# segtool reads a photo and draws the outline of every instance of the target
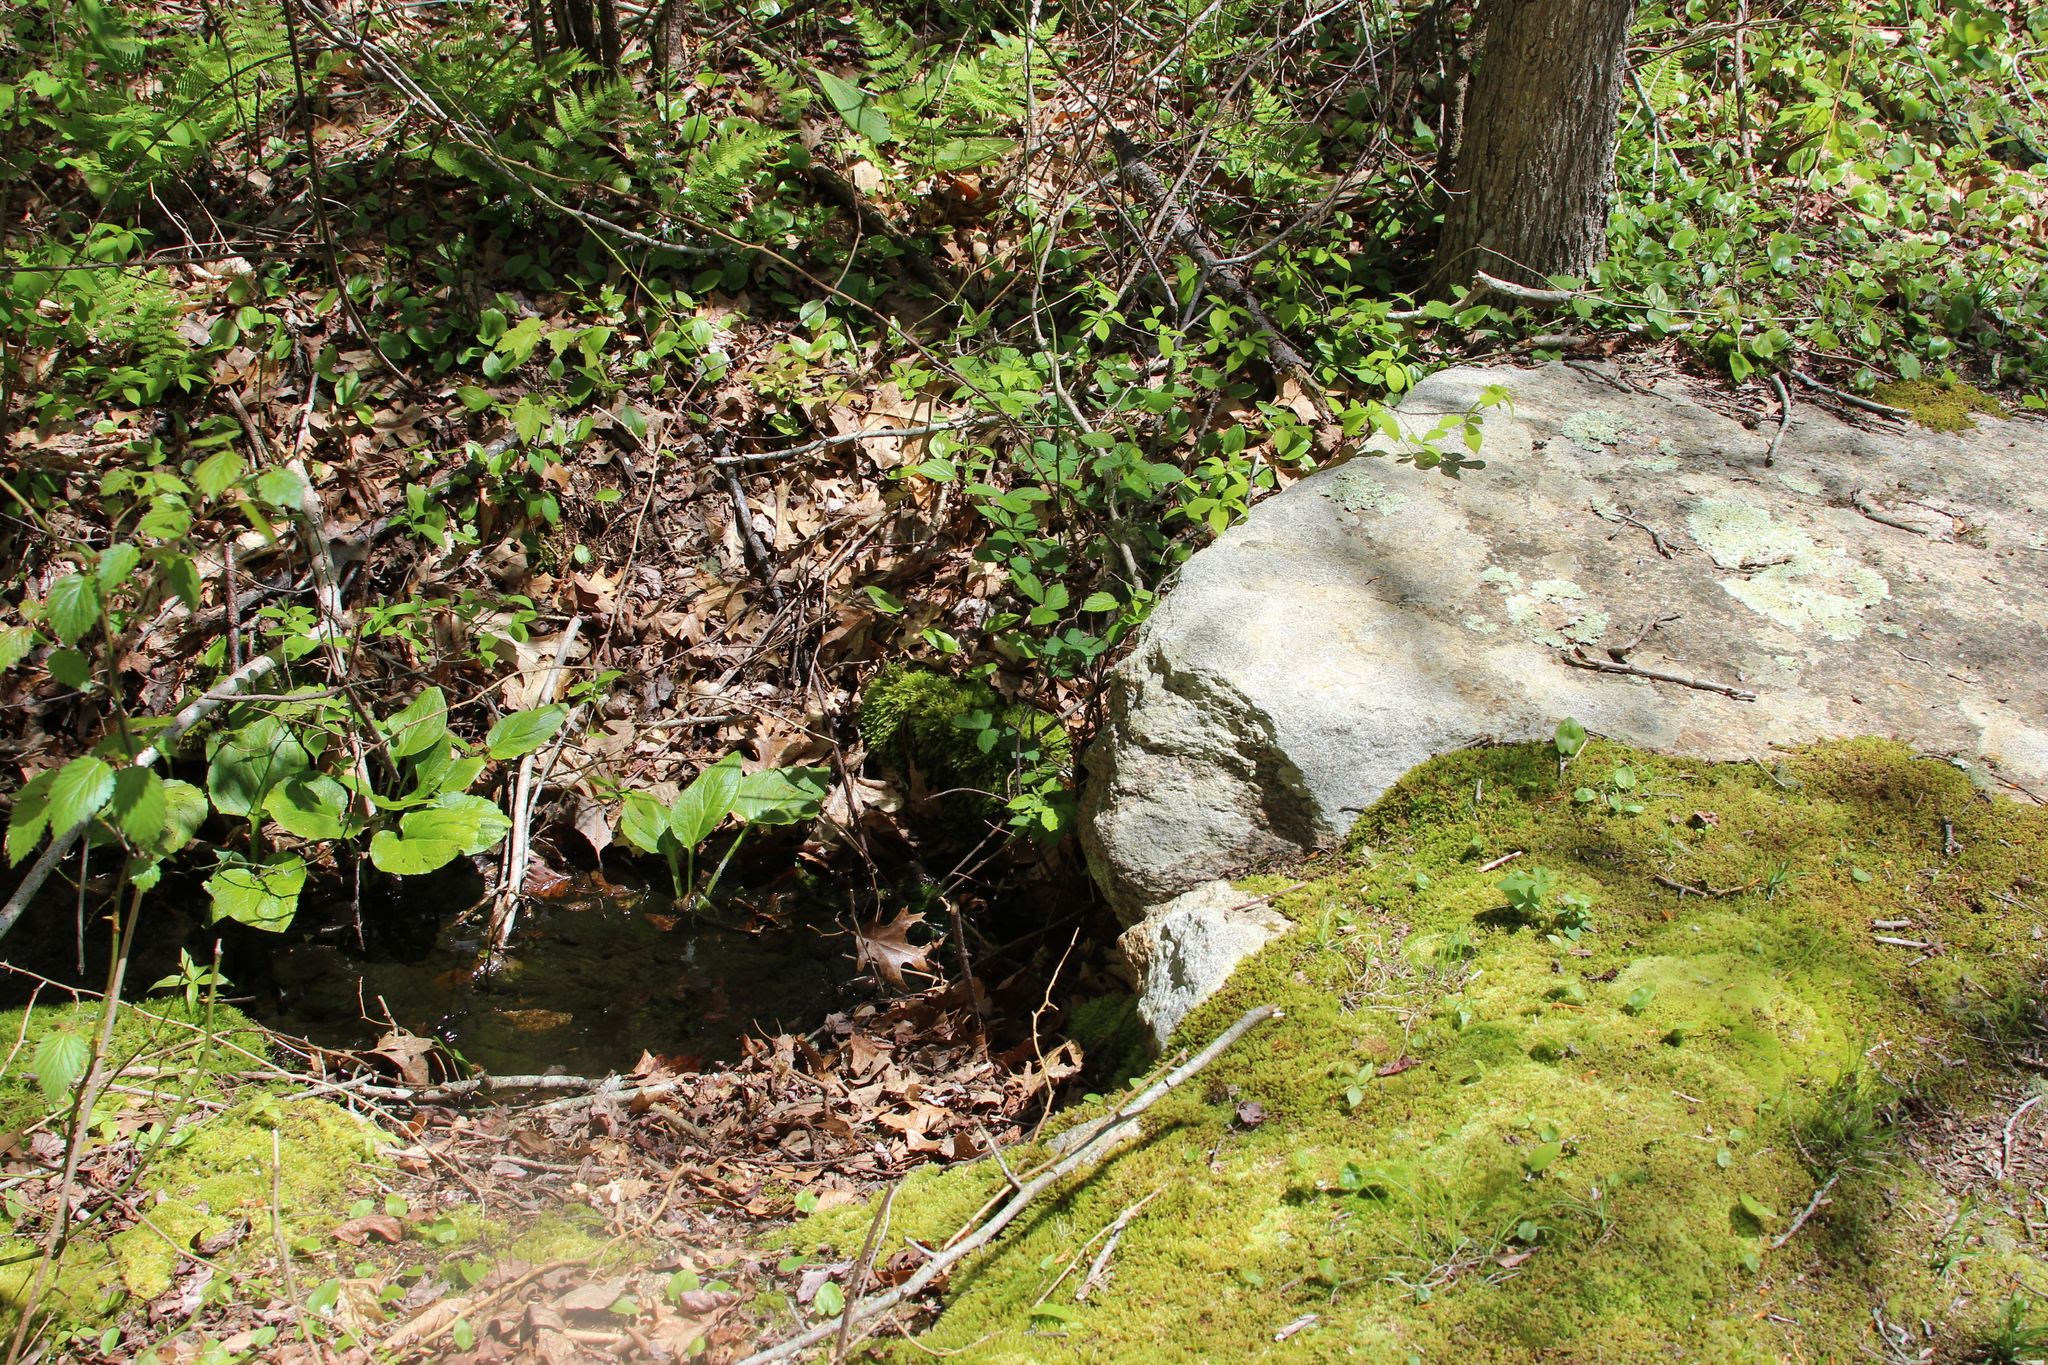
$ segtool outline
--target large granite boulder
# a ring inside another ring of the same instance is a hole
[[[1191,559],[1111,680],[1107,724],[1091,751],[1083,836],[1093,872],[1128,924],[1212,879],[1340,841],[1359,812],[1417,762],[1464,744],[1549,737],[1564,716],[1631,745],[1706,758],[1762,757],[1775,745],[1857,734],[1886,734],[1970,764],[2016,793],[2048,791],[2048,424],[1981,418],[1976,430],[1948,436],[1884,423],[1856,427],[1804,403],[1772,459],[1775,419],[1752,431],[1669,382],[1652,390],[1556,364],[1532,371],[1459,368],[1431,376],[1401,403],[1402,419],[1422,430],[1503,385],[1513,405],[1485,413],[1484,467],[1455,478],[1365,454],[1292,485]]]

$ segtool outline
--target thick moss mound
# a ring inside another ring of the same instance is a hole
[[[983,793],[996,805],[1012,793],[1020,767],[1063,771],[1071,762],[1071,741],[1055,715],[1030,707],[1005,702],[991,685],[915,668],[891,664],[879,671],[862,692],[859,728],[865,748],[888,769],[916,777],[927,791]]]
[[[1287,1010],[1146,1116],[1143,1134],[952,1276],[942,1314],[919,1344],[980,1362],[1296,1360],[1619,1361],[1895,1358],[1900,1341],[1958,1359],[1986,1344],[2019,1287],[2047,1281],[2022,1179],[2007,1191],[1979,1159],[2038,1079],[2013,1065],[2014,1037],[2033,1023],[2048,910],[2048,813],[1981,795],[1962,772],[1877,741],[1818,747],[1772,768],[1665,760],[1594,742],[1561,775],[1554,751],[1530,746],[1459,753],[1418,768],[1361,820],[1349,852],[1275,903],[1298,924],[1185,1023],[1178,1042],[1195,1045],[1261,1002]],[[941,1244],[1004,1180],[987,1164],[919,1175],[895,1202],[891,1238]],[[866,1209],[824,1215],[798,1232],[845,1255],[860,1249]],[[1147,1197],[1084,1303],[1074,1297],[1119,1213]],[[2043,1140],[2030,1115],[2013,1139],[2023,1153]],[[1947,1159],[1971,1132],[1990,1135],[1969,1158]],[[1810,1219],[1777,1245],[1831,1177]]]
[[[1877,401],[1906,410],[1917,424],[1937,432],[1961,432],[1975,429],[1973,413],[2002,418],[2008,415],[1998,402],[1974,387],[1953,379],[1937,380],[1904,380],[1878,386],[1873,393]]]

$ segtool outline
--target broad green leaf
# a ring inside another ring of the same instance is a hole
[[[1107,612],[1117,610],[1121,604],[1116,596],[1106,591],[1099,591],[1092,594],[1084,600],[1081,606],[1081,611],[1092,613]]]
[[[333,778],[322,774],[308,774],[294,777],[273,787],[264,798],[264,812],[279,826],[296,837],[312,840],[342,839],[351,833],[350,798],[345,788]]]
[[[517,712],[504,717],[492,726],[486,738],[486,750],[490,759],[503,761],[520,757],[537,750],[549,741],[560,729],[567,715],[568,707],[557,704]]]
[[[511,820],[495,803],[481,796],[452,795],[443,797],[437,805],[408,813],[401,818],[400,827],[406,841],[428,840],[451,842],[464,854],[482,853],[500,842],[510,830]]]
[[[298,470],[287,467],[275,467],[262,471],[257,477],[255,486],[258,497],[267,504],[294,513],[302,508],[311,490],[305,476]]]
[[[702,843],[732,811],[736,792],[742,776],[740,754],[733,752],[703,770],[679,796],[668,812],[669,829],[684,848],[694,848]]]
[[[205,793],[193,784],[173,779],[165,781],[166,819],[164,829],[154,851],[161,856],[168,856],[190,842],[209,813],[210,805]]]
[[[817,1314],[827,1318],[839,1315],[845,1307],[844,1292],[837,1283],[829,1280],[819,1286],[813,1300],[813,1309]]]
[[[208,771],[207,787],[215,808],[227,816],[244,817],[262,809],[267,792],[275,785],[311,771],[314,759],[303,743],[276,717],[265,716],[219,739],[214,745]]]
[[[84,690],[90,686],[92,681],[92,667],[90,657],[81,650],[70,648],[57,648],[49,652],[44,664],[53,679],[67,687]]]
[[[1587,733],[1582,724],[1573,718],[1565,718],[1557,727],[1554,739],[1554,745],[1560,757],[1567,760],[1577,755],[1583,748],[1587,740]]]
[[[877,610],[888,615],[897,615],[904,611],[906,605],[901,598],[878,586],[868,585],[861,589]]]
[[[893,135],[889,121],[876,104],[875,97],[859,87],[821,69],[815,73],[828,101],[854,132],[878,144],[889,142]]]
[[[453,861],[462,851],[460,845],[450,840],[423,838],[409,838],[390,830],[377,832],[371,843],[370,857],[374,866],[388,874],[400,876],[420,875],[433,872]]]
[[[232,449],[223,449],[210,456],[195,468],[192,477],[194,487],[206,498],[218,498],[240,479],[246,468],[244,458]]]
[[[49,825],[49,791],[56,775],[56,770],[45,770],[30,778],[15,795],[6,835],[6,852],[10,865],[18,864],[39,845]]]
[[[448,735],[446,702],[440,687],[429,687],[423,691],[407,706],[384,722],[392,756],[401,759],[425,752]]]
[[[656,854],[661,852],[661,840],[668,831],[667,813],[657,800],[643,793],[631,792],[625,796],[619,822],[619,833],[642,852]]]
[[[80,574],[70,574],[56,580],[51,586],[45,604],[45,617],[52,632],[62,644],[72,645],[89,632],[99,623],[101,601],[98,586],[92,579]]]
[[[290,856],[266,864],[238,863],[224,866],[204,883],[210,895],[213,920],[228,919],[274,933],[288,927],[296,913],[297,901],[306,879],[306,866],[302,858]]]
[[[33,1057],[39,1085],[51,1106],[60,1105],[84,1076],[90,1061],[90,1048],[85,1036],[67,1029],[57,1029],[47,1034],[39,1044]]]
[[[117,828],[132,847],[144,850],[152,849],[166,832],[167,800],[162,779],[151,770],[130,765],[114,773],[113,790],[105,812],[106,818]]]
[[[744,776],[737,785],[732,802],[732,812],[743,822],[770,825],[797,823],[816,817],[824,799],[829,769],[812,767],[768,769]]]
[[[96,756],[86,755],[72,760],[56,773],[49,790],[49,819],[52,829],[61,834],[95,815],[104,807],[114,791],[115,777],[110,766]]]
[[[96,569],[97,583],[103,594],[110,594],[132,576],[141,563],[141,553],[134,545],[123,542],[113,544],[101,553]]]
[[[195,609],[200,605],[202,587],[198,571],[190,556],[181,554],[169,554],[162,559],[167,584],[188,608]]]
[[[1743,1211],[1758,1222],[1763,1223],[1775,1220],[1778,1216],[1776,1212],[1747,1193],[1740,1193],[1737,1199]]]
[[[1532,1174],[1539,1174],[1548,1168],[1563,1152],[1562,1142],[1543,1142],[1531,1150],[1524,1160],[1525,1167]]]
[[[31,627],[17,626],[0,631],[0,671],[11,669],[30,653],[35,646],[38,638]]]

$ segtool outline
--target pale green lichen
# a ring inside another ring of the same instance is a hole
[[[1491,566],[1481,573],[1481,580],[1502,590],[1502,610],[1508,621],[1533,642],[1553,648],[1564,648],[1569,643],[1592,644],[1602,637],[1611,621],[1607,613],[1586,607],[1586,590],[1571,580],[1559,578],[1542,579],[1526,585],[1517,573]]]
[[[1391,515],[1406,503],[1406,497],[1390,488],[1364,463],[1353,461],[1337,468],[1315,484],[1321,495],[1334,501],[1346,510],[1360,514],[1383,516]]]
[[[2004,418],[2009,415],[2001,404],[1977,388],[1952,378],[1938,380],[1903,380],[1879,385],[1871,395],[1879,402],[1905,410],[1918,425],[1937,432],[1954,433],[1977,429],[1973,414]]]
[[[1562,775],[1548,745],[1466,751],[1412,772],[1358,823],[1348,859],[1275,902],[1299,927],[1255,958],[1181,1026],[1178,1045],[1199,1044],[1255,1003],[1286,1009],[1145,1116],[1143,1136],[1015,1224],[989,1253],[952,1273],[942,1314],[918,1344],[883,1348],[896,1360],[959,1351],[978,1362],[1301,1360],[1847,1360],[1885,1354],[1875,1320],[1928,1324],[1937,1357],[1965,1359],[2013,1282],[2040,1283],[2045,1267],[2021,1188],[1975,1168],[1948,1178],[1915,1160],[1952,1144],[1951,1126],[1996,1137],[2030,1080],[1998,1037],[2026,1029],[2038,1012],[2048,813],[1978,796],[1963,774],[1874,740],[1822,747],[1764,767],[1671,761],[1593,742]],[[940,1243],[1006,1184],[991,1162],[914,1175],[895,1198],[889,1240]],[[1573,942],[1506,912],[1493,859],[1514,850],[1593,902],[1593,928]],[[1872,1111],[1931,1127],[1917,1147],[1875,1131],[1802,1230],[1774,1249]],[[840,1209],[795,1231],[840,1258],[858,1253],[873,1207]],[[1146,1198],[1084,1304],[1074,1298],[1111,1222]],[[1628,767],[1640,814],[1572,799]],[[1871,920],[1906,917],[1937,957],[1878,942]],[[1657,879],[1743,891],[1684,896]]]
[[[1856,639],[1866,627],[1864,612],[1889,597],[1889,582],[1836,547],[1822,547],[1798,529],[1778,523],[1762,508],[1734,499],[1703,499],[1690,510],[1687,523],[1693,538],[1720,569],[1741,571],[1745,576],[1718,580],[1725,592],[1755,612],[1793,630],[1815,629],[1833,641]]]
[[[1618,443],[1631,431],[1631,424],[1624,418],[1611,412],[1596,409],[1575,412],[1567,416],[1560,425],[1560,432],[1577,447],[1589,453],[1597,453]]]

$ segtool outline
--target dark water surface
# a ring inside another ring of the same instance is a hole
[[[562,898],[525,903],[508,953],[494,973],[478,972],[482,912],[449,920],[422,953],[361,955],[346,934],[281,946],[270,958],[271,1001],[256,1000],[251,1011],[272,1027],[333,1047],[372,1046],[389,1018],[412,1033],[438,1038],[471,1063],[501,1076],[559,1070],[586,1075],[629,1069],[648,1050],[676,1065],[695,1066],[736,1057],[745,1034],[811,1030],[838,1004],[852,970],[830,917],[818,912],[748,911],[742,898],[703,914],[678,913],[668,897],[578,876]]]

